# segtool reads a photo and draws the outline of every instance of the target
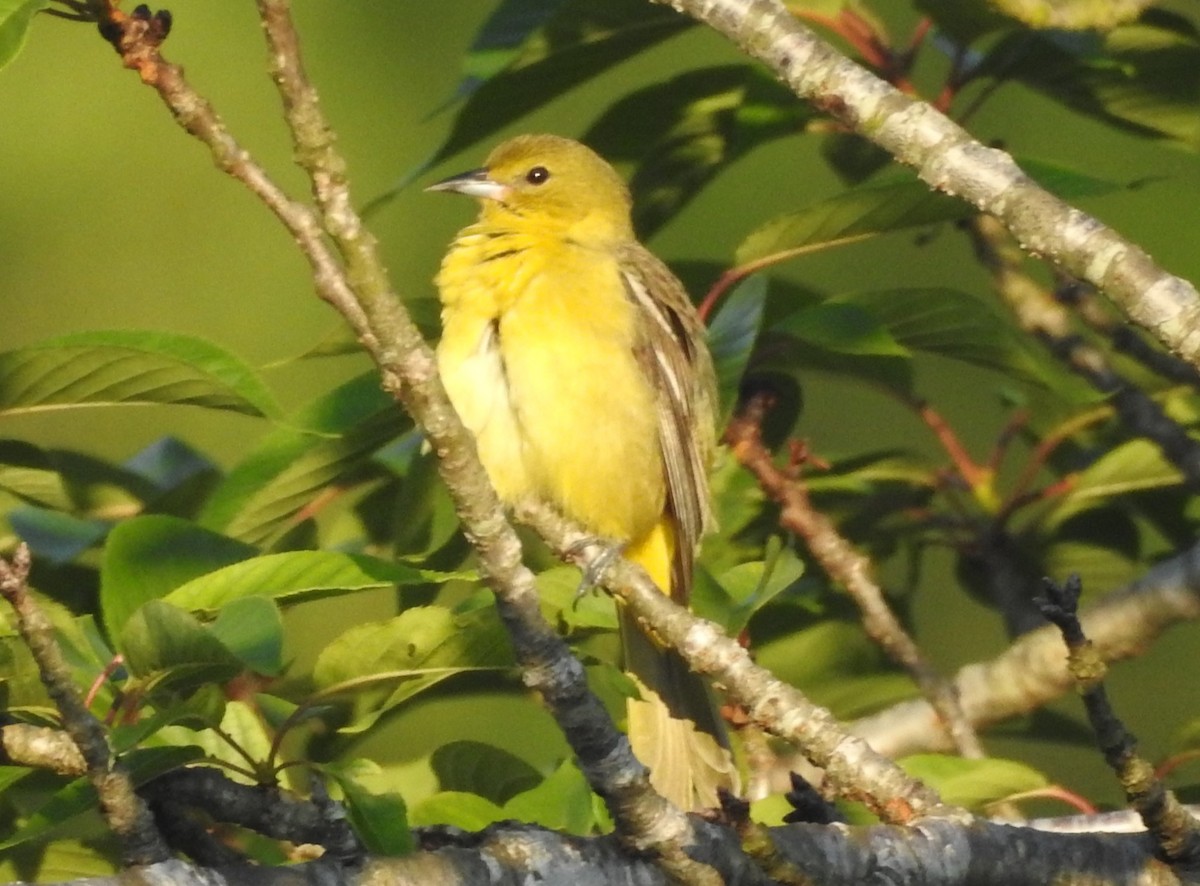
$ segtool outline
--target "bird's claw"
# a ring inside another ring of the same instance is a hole
[[[599,586],[602,575],[624,552],[626,543],[614,543],[610,540],[594,536],[589,536],[571,545],[565,550],[569,557],[581,554],[585,549],[594,545],[602,547],[600,553],[591,560],[582,570],[581,580],[575,595],[575,606],[590,591],[594,590]]]

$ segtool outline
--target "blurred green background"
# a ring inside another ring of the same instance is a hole
[[[198,334],[263,367],[286,407],[294,407],[368,367],[362,356],[289,362],[335,329],[338,320],[313,294],[306,267],[283,230],[246,191],[214,169],[202,146],[179,130],[152,91],[141,86],[91,27],[42,17],[21,57],[0,74],[0,300],[0,350],[65,332],[101,328],[153,328]],[[302,0],[295,5],[309,69],[346,155],[359,204],[385,190],[431,155],[454,119],[444,108],[460,79],[462,56],[495,3],[465,0],[433,5],[369,0],[346,5]],[[981,141],[1000,139],[1016,155],[1051,160],[1111,180],[1144,184],[1079,204],[1141,244],[1170,271],[1200,281],[1200,163],[1195,155],[1089,122],[1018,86],[1004,86],[986,102],[968,126]],[[167,54],[215,106],[240,142],[297,197],[305,195],[264,66],[265,54],[253,5],[176,0]],[[843,188],[819,156],[817,139],[796,135],[756,150],[715,181],[650,243],[664,259],[727,263],[744,234],[772,215],[839,192]],[[75,446],[108,458],[125,458],[169,431],[228,466],[268,429],[265,422],[214,412],[171,407],[109,409],[3,417],[0,433],[48,447]],[[901,235],[803,258],[778,272],[812,289],[939,285],[986,293],[987,283],[963,236],[945,228],[928,241]],[[801,432],[825,458],[892,445],[936,451],[924,427],[892,400],[844,380],[815,377],[807,382]],[[738,60],[736,52],[718,36],[694,29],[568,93],[509,129],[579,135],[607,106],[630,90],[693,68]],[[414,185],[372,219],[398,291],[407,299],[433,299],[432,278],[446,243],[474,212],[465,202],[423,193]],[[934,559],[932,590],[912,603],[920,642],[944,671],[1000,651],[1007,644],[997,618],[953,587],[949,554]],[[1152,687],[1193,667],[1199,647],[1194,627],[1173,633],[1149,658],[1119,667],[1111,691],[1152,755],[1161,752],[1181,712],[1163,710]],[[924,362],[918,385],[981,457],[1006,419],[997,392],[1004,379],[932,359]],[[370,751],[418,758],[446,739],[487,727],[481,699],[463,696],[413,705],[387,737],[371,739]],[[1113,801],[1118,795],[1097,754],[1016,739],[987,739],[991,752],[1026,759],[1090,798]],[[546,760],[561,752],[551,723],[530,704],[529,732],[508,735],[515,751]],[[391,598],[381,594],[351,613],[315,603],[300,614],[315,626],[390,614]],[[479,164],[490,144],[473,146],[420,178],[421,183]],[[937,83],[947,61],[930,47],[918,71],[917,82]],[[1055,708],[1079,718],[1077,701],[1067,698]],[[894,25],[902,32],[910,12],[896,9]]]

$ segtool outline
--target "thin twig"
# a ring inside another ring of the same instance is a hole
[[[976,734],[963,714],[952,683],[940,676],[925,658],[886,602],[883,592],[872,576],[873,570],[869,559],[853,548],[826,517],[813,507],[804,483],[797,477],[789,476],[776,466],[770,452],[762,442],[761,429],[766,410],[765,397],[753,397],[739,415],[730,422],[724,438],[740,462],[755,476],[764,492],[781,505],[780,524],[803,539],[812,554],[831,577],[841,584],[860,609],[865,630],[890,658],[906,669],[938,713],[955,746],[964,757],[981,758],[984,752]]]

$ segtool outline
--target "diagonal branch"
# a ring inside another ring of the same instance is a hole
[[[936,672],[892,611],[873,575],[871,562],[841,535],[829,519],[814,508],[805,485],[799,478],[788,476],[775,465],[771,452],[762,444],[761,429],[767,406],[762,397],[754,397],[729,425],[724,436],[739,461],[755,476],[764,492],[781,505],[780,524],[802,538],[813,556],[830,576],[842,586],[859,608],[865,630],[891,659],[906,669],[935,710],[959,753],[968,758],[982,758],[985,754],[974,729],[964,716],[952,683]]]
[[[699,20],[731,39],[744,53],[762,62],[796,93],[913,168],[930,187],[958,196],[999,219],[1028,252],[1048,257],[1068,273],[1103,290],[1130,318],[1150,331],[1175,354],[1200,367],[1200,295],[1194,285],[1161,269],[1144,250],[1092,217],[1062,201],[1033,182],[1005,152],[983,145],[930,105],[911,98],[838,53],[793,16],[779,0],[653,0]]]
[[[755,664],[746,649],[723,633],[718,626],[691,613],[660,592],[641,569],[620,558],[608,565],[612,549],[568,522],[550,508],[533,502],[518,507],[518,518],[532,526],[561,555],[601,578],[637,618],[650,625],[654,634],[680,653],[692,670],[713,679],[732,701],[744,707],[750,720],[775,735],[796,745],[810,762],[823,769],[840,797],[862,801],[885,821],[904,824],[927,816],[953,816],[966,813],[942,804],[937,794],[846,731],[829,711],[811,702],[799,691]]]
[[[1200,620],[1200,544],[1154,567],[1138,581],[1084,609],[1080,615],[1082,625],[1103,660],[1112,662],[1138,656],[1166,629],[1183,622]],[[1024,635],[996,658],[962,667],[954,679],[964,712],[975,727],[979,729],[1011,717],[1024,715],[1071,691],[1073,685],[1060,635],[1050,625]],[[884,755],[893,756],[946,748],[946,740],[933,710],[925,700],[906,701],[853,723],[851,729]]]

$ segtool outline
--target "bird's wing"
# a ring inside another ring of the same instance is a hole
[[[686,600],[691,588],[694,557],[702,534],[712,523],[707,473],[715,443],[715,375],[705,342],[703,325],[680,282],[664,264],[638,243],[632,243],[621,251],[619,263],[628,298],[639,310],[641,322],[636,357],[657,392],[660,445],[668,483],[668,506],[676,521],[676,550],[671,593]]]

